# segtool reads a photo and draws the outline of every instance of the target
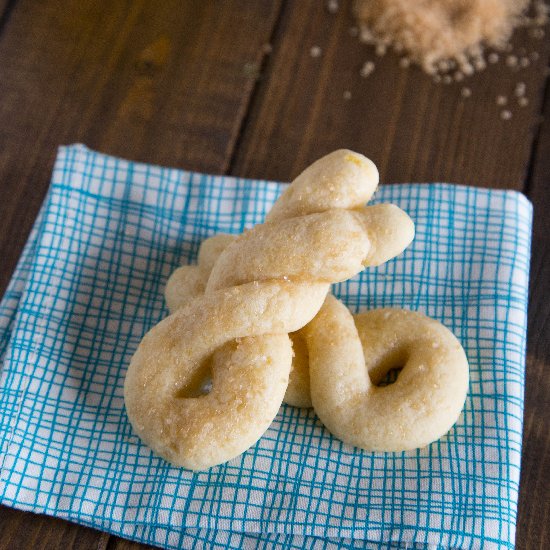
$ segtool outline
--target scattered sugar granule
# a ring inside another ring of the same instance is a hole
[[[513,55],[509,55],[506,59],[506,65],[512,68],[516,67],[518,64],[518,60],[517,56]]]
[[[465,88],[462,88],[461,93],[462,97],[467,98],[471,97],[472,93],[471,89],[467,87],[463,87]]]
[[[311,57],[316,58],[320,57],[322,52],[321,48],[318,46],[312,46],[310,50],[310,53]]]
[[[326,4],[327,8],[327,11],[332,14],[333,14],[337,13],[339,8],[339,4],[338,0],[328,0]]]
[[[348,90],[347,90],[343,92],[343,96],[344,100],[350,100],[352,96],[351,92]]]
[[[510,110],[503,110],[500,114],[500,118],[503,120],[509,120],[512,118],[512,114]]]
[[[375,69],[375,65],[372,61],[368,61],[363,64],[363,65],[360,71],[360,75],[363,77],[368,77]]]
[[[506,96],[500,95],[496,97],[496,104],[500,106],[502,106],[506,105],[508,101]]]
[[[524,97],[520,97],[518,100],[518,104],[522,107],[526,107],[529,103],[529,102],[528,98]]]
[[[516,84],[516,86],[514,92],[516,96],[517,97],[521,97],[525,95],[526,89],[526,85],[524,82],[520,82]]]
[[[530,32],[531,37],[538,39],[543,39],[545,36],[545,32],[543,29],[539,28],[532,28]]]
[[[440,72],[444,73],[450,70],[451,66],[451,65],[448,60],[443,60],[438,63],[437,67]]]
[[[495,52],[493,52],[489,54],[487,59],[489,63],[494,64],[498,63],[499,59],[499,55]]]
[[[474,68],[470,63],[461,65],[461,69],[463,73],[467,75],[471,75],[475,73]]]
[[[483,71],[485,68],[486,70],[487,65],[484,59],[482,58],[476,58],[473,63],[474,66],[477,71]]]

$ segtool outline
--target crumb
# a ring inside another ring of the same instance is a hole
[[[312,46],[310,50],[310,53],[311,57],[316,58],[320,57],[322,53],[322,51],[320,47],[318,46]]]
[[[368,61],[363,64],[363,65],[360,71],[360,75],[363,77],[368,77],[375,69],[375,65],[372,61]]]
[[[523,82],[519,82],[518,84],[517,82],[514,92],[517,98],[525,95],[526,89],[526,84]]]
[[[514,55],[509,55],[506,59],[506,65],[512,68],[517,66],[518,62],[518,58]]]
[[[326,5],[327,7],[327,11],[332,14],[333,14],[337,13],[339,8],[339,4],[338,0],[328,0]]]

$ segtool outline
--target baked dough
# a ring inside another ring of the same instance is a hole
[[[453,334],[440,323],[419,313],[400,309],[378,309],[359,314],[354,318],[345,305],[332,296],[328,296],[318,315],[304,329],[308,347],[312,405],[320,419],[330,432],[346,443],[371,451],[400,451],[423,447],[447,433],[458,419],[465,402],[469,376],[468,363],[463,349]],[[391,369],[403,367],[394,383],[384,386],[379,385]]]
[[[289,334],[304,327],[318,312],[332,283],[347,280],[367,266],[380,264],[402,252],[414,237],[414,225],[408,216],[396,206],[387,204],[364,207],[376,189],[378,178],[376,167],[365,156],[342,149],[324,157],[305,170],[284,192],[263,223],[233,239],[211,241],[204,249],[197,269],[180,271],[168,286],[167,297],[171,308],[182,307],[151,330],[143,339],[130,364],[125,383],[125,400],[128,417],[138,435],[156,452],[174,464],[195,470],[205,469],[233,458],[255,443],[273,420],[282,401],[288,382],[292,356]],[[212,389],[208,394],[197,393],[198,380],[210,365],[212,372]],[[208,272],[209,276],[205,286],[203,275]]]

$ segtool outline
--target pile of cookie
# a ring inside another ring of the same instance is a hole
[[[273,421],[283,401],[293,406],[312,407],[325,426],[344,442],[369,451],[399,451],[421,447],[443,436],[453,425],[462,411],[468,386],[468,364],[462,347],[450,331],[436,321],[415,312],[395,309],[372,310],[355,316],[329,292],[331,284],[347,280],[366,268],[380,265],[401,253],[414,238],[414,224],[405,212],[391,204],[366,205],[378,186],[378,170],[368,158],[348,150],[338,150],[313,163],[286,189],[267,216],[265,222],[240,235],[217,235],[202,243],[197,266],[184,266],[175,271],[167,283],[166,298],[171,314],[145,334],[128,367],[124,391],[127,414],[135,431],[155,452],[173,464],[200,471],[233,459],[256,443]],[[389,371],[398,367],[402,370],[392,384],[383,383]]]

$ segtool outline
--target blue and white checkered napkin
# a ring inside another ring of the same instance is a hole
[[[353,311],[389,305],[419,310],[445,323],[464,344],[471,366],[471,383],[465,409],[457,425],[446,437],[424,449],[403,453],[367,453],[344,445],[325,430],[312,411],[283,406],[268,432],[254,447],[231,462],[199,474],[175,468],[153,455],[132,432],[123,405],[123,379],[130,359],[144,333],[166,315],[162,290],[169,274],[181,263],[194,262],[202,239],[221,231],[239,233],[262,219],[282,189],[277,183],[198,174],[118,160],[78,145],[60,148],[49,193],[0,308],[0,350],[3,364],[0,381],[0,501],[6,505],[60,517],[143,542],[166,547],[273,548],[513,548],[520,467],[531,206],[521,194],[440,184],[382,186],[375,201],[392,201],[408,212],[416,223],[417,237],[401,257],[335,288]]]

